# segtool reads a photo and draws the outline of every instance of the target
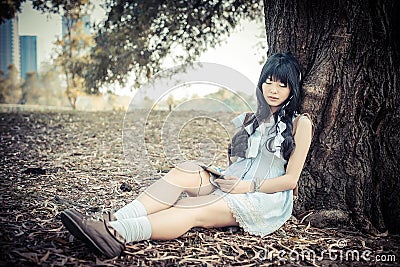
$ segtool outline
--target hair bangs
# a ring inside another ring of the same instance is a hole
[[[268,70],[267,71],[267,78],[270,77],[274,81],[279,81],[283,83],[288,84],[289,80],[288,74],[289,74],[287,66],[286,66],[282,64],[277,64],[279,65],[271,66],[272,67]]]
[[[292,91],[294,85],[298,83],[299,70],[296,69],[291,63],[286,60],[282,58],[279,59],[274,61],[267,67],[266,72],[266,78],[271,77],[271,79],[275,81],[279,81],[288,85]]]

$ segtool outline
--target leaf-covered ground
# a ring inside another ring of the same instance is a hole
[[[179,239],[168,241],[145,241],[128,245],[125,252],[118,258],[109,260],[91,253],[81,241],[72,238],[62,225],[59,214],[62,210],[74,207],[96,218],[105,210],[115,210],[132,200],[149,184],[163,175],[179,157],[178,149],[188,159],[202,159],[204,151],[213,155],[213,160],[221,166],[225,165],[225,150],[229,137],[218,122],[228,123],[233,114],[214,114],[215,120],[199,119],[190,121],[190,112],[181,113],[160,131],[161,123],[167,114],[163,112],[156,112],[149,115],[138,112],[126,115],[121,112],[58,112],[0,113],[0,168],[1,187],[0,192],[0,265],[19,266],[39,265],[44,266],[124,266],[128,265],[135,266],[247,266],[272,265],[317,266],[326,265],[343,266],[388,265],[395,266],[400,264],[399,252],[400,240],[399,236],[376,237],[362,234],[354,229],[319,229],[302,223],[302,218],[293,218],[275,233],[263,238],[249,235],[238,228],[208,229],[193,229]],[[180,122],[184,121],[191,127],[184,127]]]

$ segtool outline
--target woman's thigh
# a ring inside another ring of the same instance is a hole
[[[183,198],[177,202],[174,206],[176,208],[188,209],[188,214],[190,214],[194,217],[196,221],[195,226],[203,227],[208,228],[212,227],[216,227],[233,226],[238,225],[226,201],[221,196],[213,195],[205,195],[207,196],[191,197]]]
[[[210,182],[210,177],[209,173],[203,170],[200,166],[193,162],[188,161],[176,165],[170,172],[165,175],[164,179],[172,184],[180,187],[191,196],[198,196],[207,195],[211,193],[215,188]]]

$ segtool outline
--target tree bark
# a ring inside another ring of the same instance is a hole
[[[399,154],[396,150],[400,142],[399,128],[400,122],[399,88],[400,82],[399,24],[400,4],[395,0],[382,1],[348,0],[318,1],[314,0],[264,0],[265,22],[269,54],[280,51],[290,51],[301,61],[303,68],[303,76],[304,102],[301,111],[311,113],[315,124],[315,133],[305,168],[301,177],[299,199],[295,205],[295,215],[311,210],[322,211],[339,211],[341,218],[346,213],[353,224],[360,229],[370,232],[387,231],[399,234],[400,216],[400,180],[397,171],[400,161]],[[321,216],[322,212],[315,212]]]

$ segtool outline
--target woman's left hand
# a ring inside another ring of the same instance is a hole
[[[215,181],[219,186],[219,187],[223,192],[227,192],[235,194],[242,194],[250,192],[251,182],[249,181],[244,181],[236,177],[232,176],[225,176],[221,179],[216,179]]]

